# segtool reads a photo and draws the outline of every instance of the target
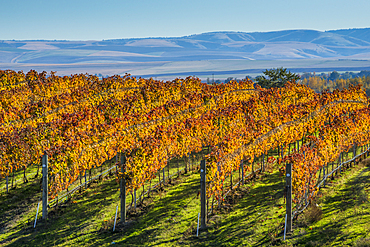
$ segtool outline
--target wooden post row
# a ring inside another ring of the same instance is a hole
[[[286,231],[289,232],[292,230],[292,164],[287,163],[286,166],[286,208],[287,220]]]
[[[206,161],[204,160],[201,161],[200,170],[200,174],[201,180],[200,178],[201,192],[201,229],[207,228],[206,227],[206,219],[207,215],[206,208]]]
[[[43,192],[42,195],[42,219],[45,220],[47,219],[47,214],[48,196],[48,157],[46,153],[42,156],[42,176],[43,174],[42,187]]]

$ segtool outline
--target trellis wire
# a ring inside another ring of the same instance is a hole
[[[226,197],[232,190],[233,189],[243,180],[241,178],[236,184],[232,186],[232,189],[229,189],[222,198],[225,199]],[[261,168],[260,168],[256,170],[251,172],[248,174],[244,176],[244,178],[248,178],[251,175],[259,171],[261,171]],[[213,206],[217,205],[218,201],[217,201],[213,203]],[[209,216],[212,212],[212,210],[207,210],[209,211],[208,214]]]
[[[369,151],[370,151],[370,147],[364,151],[351,159],[344,162],[341,159],[341,163],[334,169],[329,173],[325,175],[322,179],[316,186],[317,189],[319,189],[324,181],[330,176],[344,165],[351,162],[356,160],[359,157]],[[299,209],[302,207],[303,203],[307,198],[307,197],[303,198],[302,198],[300,203],[296,206],[296,210],[292,213],[292,218],[296,217],[294,216],[298,214],[299,214],[305,210],[308,206],[310,202],[307,199],[307,203],[304,205],[303,209]],[[314,190],[313,192],[312,190],[311,196],[313,195],[316,190]]]
[[[14,185],[18,182],[25,179],[24,178],[23,176],[22,178],[18,179],[13,182],[14,184]],[[26,175],[26,178],[30,177],[38,172],[33,172],[33,173]],[[0,191],[1,191],[6,189],[6,185],[2,187],[1,186]]]
[[[114,165],[103,172],[99,174],[98,174],[90,179],[83,183],[82,183],[73,189],[60,196],[59,196],[48,203],[48,205],[53,205],[51,204],[56,203],[57,200],[60,200],[60,202],[64,202],[68,196],[73,194],[77,189],[86,185],[92,181],[95,180],[101,176],[104,177],[106,176],[108,172],[115,168],[116,166]],[[53,207],[57,205],[56,204],[52,206],[49,207]]]

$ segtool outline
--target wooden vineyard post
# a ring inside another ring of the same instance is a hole
[[[342,162],[343,153],[340,153],[339,162],[339,167],[340,165],[339,170],[340,174],[342,171],[341,170],[342,164],[341,166]]]
[[[190,152],[188,152],[188,159],[189,167],[192,167],[191,159],[190,154]],[[192,170],[192,168],[189,169]]]
[[[102,163],[100,167],[101,168],[100,171],[101,175],[103,172],[103,167],[104,163]],[[102,178],[102,174],[99,178],[100,181]]]
[[[232,191],[233,187],[233,184],[232,171],[230,174],[230,188]]]
[[[177,168],[178,178],[180,175],[179,164],[179,160],[177,158]]]
[[[136,189],[134,189],[134,206],[135,212],[137,207],[136,200]]]
[[[282,144],[281,146],[281,158],[283,158],[284,154],[284,148]]]
[[[69,200],[69,192],[68,194],[69,190],[67,186],[67,200]]]
[[[331,178],[333,181],[334,177],[334,171],[333,173],[334,167],[334,162],[331,162],[332,166],[332,173]]]
[[[300,148],[299,145],[299,139],[297,142],[297,151],[298,153]]]
[[[26,176],[26,168],[24,168],[23,173],[23,180],[25,184],[26,182],[27,184],[28,180]]]
[[[238,187],[240,187],[240,183],[241,173],[241,166],[239,166],[239,175],[238,182],[239,180]]]
[[[207,214],[206,207],[206,161],[204,160],[201,161],[200,173],[201,179],[200,178],[201,190],[201,229],[207,228],[206,227],[206,218]]]
[[[354,144],[353,149],[353,158],[357,157],[356,156],[357,151],[356,153],[357,150],[356,149],[356,144]],[[356,161],[354,160],[353,162],[353,166],[355,166],[356,165]]]
[[[347,152],[346,153],[346,160],[345,158],[346,162],[349,158],[348,159],[349,155],[349,151]],[[347,169],[350,165],[349,162],[348,164],[347,162]]]
[[[121,223],[125,223],[126,219],[126,180],[123,178],[121,178],[120,181],[120,186],[121,212]],[[126,158],[121,152],[121,157],[120,161],[121,167],[121,172],[124,173],[126,169],[125,168]]]
[[[326,182],[325,173],[325,163],[323,166],[323,176],[324,182],[323,183],[323,187],[325,187],[325,180]]]
[[[292,230],[292,164],[287,163],[286,166],[286,209],[287,219],[287,223],[286,227],[288,233],[289,232]]]
[[[211,212],[213,215],[213,208],[215,196],[213,194],[212,199],[211,208]]]
[[[326,176],[325,171],[325,164],[324,162],[323,169],[323,181],[324,179],[323,184],[323,188],[324,186],[325,188],[326,180],[325,174]],[[327,163],[327,165],[328,165],[328,164]]]
[[[9,184],[9,180],[7,175],[6,178],[6,193],[10,193],[8,191]]]
[[[115,158],[116,160],[116,172],[118,172],[118,153],[117,153]]]
[[[221,204],[221,197],[219,197],[218,200],[218,207],[220,210]],[[220,174],[221,169],[219,165],[217,166],[218,174]],[[222,191],[222,195],[223,193],[223,185],[221,189]]]
[[[43,189],[42,198],[42,219],[45,220],[47,219],[47,214],[48,196],[48,157],[46,153],[42,156],[42,172],[43,180],[42,185]]]
[[[254,167],[255,159],[253,159],[252,166],[252,177],[254,177]]]
[[[242,159],[240,166],[241,167],[242,181],[242,185],[244,185],[244,168],[243,170],[244,166],[244,163]]]
[[[264,172],[265,160],[265,155],[263,152],[262,159],[262,163],[261,172]]]
[[[143,183],[143,188],[141,198],[142,198],[141,203],[143,203],[144,199],[145,187],[145,183]]]
[[[148,198],[150,198],[150,194],[152,186],[151,187],[152,179],[150,179],[150,180],[149,184],[150,182],[149,187],[148,194]]]
[[[86,168],[84,173],[85,183],[85,189],[87,189],[87,179]]]
[[[170,175],[170,163],[168,160],[167,165],[167,175],[169,181]]]
[[[163,186],[165,183],[165,168],[162,169],[163,173]]]
[[[328,163],[327,166],[327,170],[326,174],[329,174],[329,167],[330,163]]]
[[[14,176],[15,169],[13,169],[12,175],[13,173],[12,177],[12,181],[11,188],[13,188],[13,187],[14,183],[13,185],[14,181],[14,178],[15,174]]]
[[[187,157],[183,157],[185,158],[183,159],[185,164],[185,172],[183,173],[187,174],[188,170],[188,168],[187,163],[185,159]]]

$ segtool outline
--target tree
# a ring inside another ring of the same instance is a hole
[[[335,81],[340,78],[340,74],[336,71],[332,71],[334,72],[330,73],[330,75],[328,79],[334,81]]]
[[[233,77],[228,77],[225,81],[225,83],[227,83],[233,80]]]
[[[266,88],[279,87],[283,87],[287,81],[295,82],[297,80],[301,78],[296,74],[290,72],[290,70],[288,73],[286,67],[285,69],[281,67],[281,68],[266,70],[262,73],[266,76],[257,76],[256,79],[257,82],[261,87]]]

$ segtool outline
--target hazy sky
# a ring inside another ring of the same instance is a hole
[[[338,29],[370,27],[370,0],[364,0],[241,0],[229,0],[225,1],[215,0],[0,0],[0,40],[42,39],[55,40],[95,40],[140,37],[162,37],[181,36],[213,31],[273,31],[287,29],[312,29],[324,31]]]

